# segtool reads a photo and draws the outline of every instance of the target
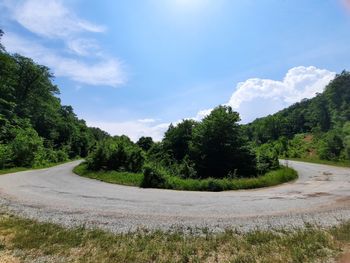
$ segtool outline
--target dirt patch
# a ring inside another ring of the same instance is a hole
[[[312,142],[313,138],[313,135],[311,134],[309,134],[305,136],[303,140],[306,142]]]
[[[316,193],[307,194],[306,197],[316,197],[327,196],[331,195],[331,194],[324,192],[314,192]]]
[[[8,253],[4,252],[0,252],[0,262],[5,263],[20,263],[20,260],[17,258],[13,256]]]
[[[339,203],[350,203],[350,196],[346,196],[348,197],[342,197],[337,199],[336,202]]]
[[[343,253],[339,258],[337,262],[338,263],[349,263],[350,261],[350,246],[346,246]]]

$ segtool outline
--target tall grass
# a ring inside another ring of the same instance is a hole
[[[224,191],[229,190],[250,189],[273,186],[293,180],[297,179],[297,173],[292,168],[283,167],[277,170],[269,172],[265,175],[252,178],[228,179],[230,178],[219,179],[215,179],[211,178],[199,180],[200,179],[183,179],[179,177],[166,175],[165,177],[166,179],[165,188],[178,190],[195,191]]]
[[[73,172],[81,176],[106,182],[110,183],[126,185],[131,186],[140,186],[143,179],[143,174],[141,173],[120,172],[116,171],[92,171],[88,170],[87,165],[86,163],[82,163],[74,168]]]

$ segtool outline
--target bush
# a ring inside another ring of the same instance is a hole
[[[273,145],[269,144],[264,144],[257,148],[257,152],[256,157],[257,155],[257,170],[260,175],[263,174],[267,173],[269,171],[274,170],[279,168],[279,163],[277,151],[274,149]]]
[[[0,145],[0,169],[3,169],[11,166],[12,153],[10,147],[7,146],[9,145],[1,144]]]
[[[68,154],[65,151],[61,150],[56,150],[56,151],[52,149],[45,149],[45,155],[44,157],[46,162],[51,163],[57,163],[67,161],[69,158]]]
[[[35,130],[31,128],[26,128],[24,129],[18,129],[16,132],[16,136],[13,141],[9,144],[12,154],[14,165],[19,167],[23,166],[24,167],[31,167],[35,165],[38,161],[42,159],[43,151],[43,142],[42,138],[40,138]]]
[[[144,177],[141,184],[141,187],[146,188],[166,188],[167,178],[166,179],[167,176],[166,171],[162,168],[153,164],[147,164],[146,166],[145,164],[143,171]]]
[[[144,155],[142,149],[131,141],[128,137],[124,136],[116,137],[106,139],[99,143],[94,151],[87,157],[88,168],[92,170],[111,170],[120,171],[137,172],[141,171],[144,161]]]
[[[220,191],[244,189],[251,189],[276,185],[296,179],[298,175],[293,169],[285,167],[269,172],[264,175],[253,178],[239,178],[231,179],[227,178],[219,179],[214,178],[198,179],[184,179],[177,176],[170,175],[163,167],[153,164],[147,164],[144,169],[144,177],[140,186],[144,188],[157,188],[192,191],[212,191],[216,192]]]

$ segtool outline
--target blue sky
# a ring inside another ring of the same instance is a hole
[[[37,62],[49,66],[56,77],[55,82],[60,88],[62,102],[73,106],[78,116],[85,119],[89,125],[97,126],[114,134],[126,134],[135,140],[141,136],[149,135],[159,140],[170,122],[176,122],[184,118],[199,119],[220,103],[230,105],[241,114],[243,123],[277,111],[303,98],[309,98],[321,91],[334,75],[350,67],[350,22],[349,1],[341,0],[244,0],[102,0],[98,1],[68,0],[0,0],[0,26],[5,32],[3,42],[8,52],[17,52],[33,58]]]

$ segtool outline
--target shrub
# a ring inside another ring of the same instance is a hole
[[[99,143],[94,151],[91,153],[87,159],[89,169],[96,170],[111,170],[120,171],[137,172],[141,171],[144,161],[144,155],[142,149],[131,141],[128,137],[124,136],[116,137],[106,139]]]
[[[52,149],[45,149],[45,155],[44,157],[46,162],[51,163],[55,163],[67,161],[69,159],[68,155],[65,151],[61,150],[56,150],[56,151]]]
[[[31,167],[35,165],[35,163],[42,159],[43,151],[43,142],[42,138],[40,138],[35,130],[31,128],[27,128],[23,129],[18,129],[16,135],[14,139],[9,145],[12,153],[14,165],[19,167],[22,166],[27,167]]]
[[[141,185],[141,187],[146,188],[166,188],[167,176],[166,171],[162,168],[153,164],[148,164],[144,166],[143,172],[144,176]]]
[[[3,169],[7,167],[11,166],[12,153],[10,147],[7,146],[9,145],[1,144],[0,145],[0,169]]]

